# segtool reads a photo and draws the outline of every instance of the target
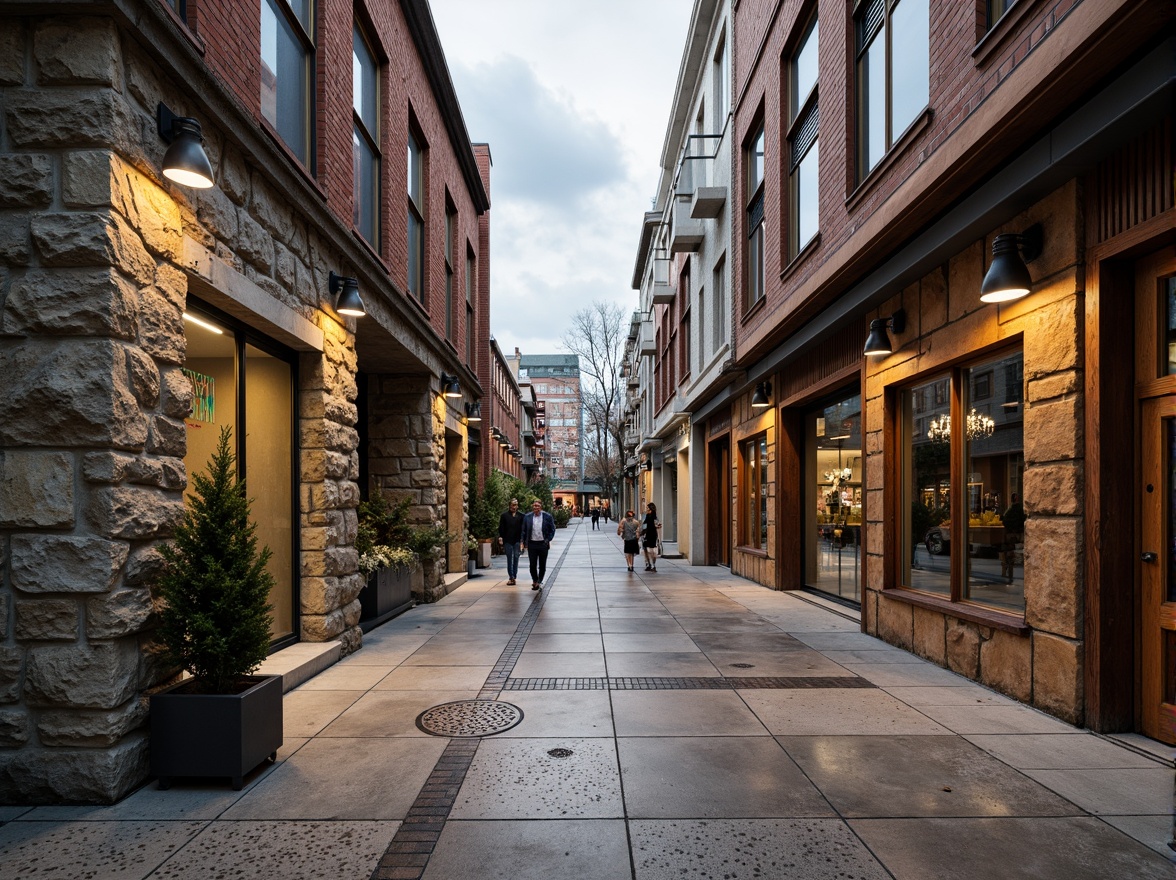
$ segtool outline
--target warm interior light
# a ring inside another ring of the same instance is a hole
[[[183,316],[185,320],[219,335],[223,335],[224,331],[220,328],[188,313],[184,311]]]

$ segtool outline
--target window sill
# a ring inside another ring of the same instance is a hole
[[[326,192],[300,159],[296,156],[281,136],[267,119],[263,116],[259,116],[260,127],[270,139],[275,146],[286,156],[290,163],[312,187],[322,200],[326,202],[328,197]]]
[[[885,175],[888,170],[909,150],[918,136],[928,128],[935,115],[929,105],[917,116],[887,153],[845,200],[846,210],[852,213],[863,199]]]
[[[376,249],[363,235],[358,229],[352,227],[351,232],[356,240],[370,256],[374,258],[386,274],[391,275],[391,271],[390,267]]]
[[[160,4],[168,16],[181,30],[185,36],[201,56],[206,56],[206,47],[202,38],[191,29],[186,21],[164,0],[160,0]]]
[[[1010,35],[1038,4],[1041,0],[1018,0],[1005,13],[979,40],[972,52],[974,62],[978,68],[985,68],[993,57],[1005,44]]]
[[[739,552],[749,556],[767,559],[769,555],[767,551],[748,546],[737,546],[735,549]]]
[[[1033,630],[1025,622],[1023,616],[982,607],[977,605],[951,601],[934,595],[907,588],[894,588],[881,591],[883,597],[931,610],[962,620],[1020,635],[1027,635]]]
[[[740,319],[742,323],[746,323],[748,319],[754,315],[759,311],[765,308],[766,300],[767,299],[766,294],[760,297],[756,302],[746,309]]]
[[[779,279],[783,281],[793,274],[801,264],[805,262],[809,256],[819,248],[821,235],[818,230],[800,251],[791,260],[779,275]]]

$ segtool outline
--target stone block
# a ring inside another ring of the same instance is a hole
[[[25,528],[72,528],[75,522],[74,472],[73,457],[70,453],[9,450],[0,452],[0,528],[8,529]]]
[[[5,376],[6,390],[0,397],[0,446],[40,446],[51,436],[56,446],[110,446],[126,449],[141,449],[147,438],[147,422],[130,386],[122,345],[106,339],[68,340],[23,340],[0,349],[0,375]]]
[[[186,340],[183,327],[182,308],[178,306],[167,296],[155,289],[141,291],[139,299],[139,343],[145,353],[163,363],[178,366],[184,363],[186,352]]]
[[[890,599],[884,593],[879,601],[878,636],[889,643],[909,651],[913,649],[913,619],[912,606],[906,603]]]
[[[1084,551],[1081,519],[1034,517],[1026,521],[1025,560],[1025,622],[1034,628],[1070,638],[1081,638],[1083,610],[1082,578]]]
[[[16,534],[11,537],[10,577],[13,588],[23,593],[102,593],[112,589],[128,556],[128,545],[120,541],[108,541],[101,538],[63,535]]]
[[[114,639],[143,632],[153,623],[154,605],[150,591],[142,588],[129,588],[90,598],[86,603],[86,635],[89,640]]]
[[[161,409],[164,415],[183,420],[191,414],[192,409],[193,393],[192,382],[179,368],[173,367],[162,370],[160,375],[161,385]]]
[[[322,577],[313,576],[301,578],[301,601],[300,605],[303,615],[326,615],[340,608],[340,598],[342,594],[342,588],[337,577]]]
[[[12,749],[21,747],[29,741],[30,718],[25,710],[13,708],[0,710],[0,749]]]
[[[86,509],[87,520],[96,533],[112,538],[143,539],[169,536],[181,519],[183,512],[183,499],[178,493],[137,486],[111,486],[94,489]]]
[[[1073,724],[1081,724],[1083,713],[1083,682],[1082,643],[1044,633],[1038,632],[1033,634],[1033,705]]]
[[[239,227],[237,207],[220,188],[216,186],[196,192],[193,198],[199,223],[222,242],[233,243],[237,240]]]
[[[139,653],[134,639],[116,642],[81,645],[33,647],[28,652],[24,693],[29,704],[38,706],[113,709],[123,704],[135,694],[138,677]]]
[[[116,208],[115,194],[117,187],[114,172],[115,164],[122,165],[121,160],[108,150],[79,150],[67,154],[63,160],[62,187],[62,201],[69,208]]]
[[[1024,361],[1025,378],[1030,382],[1050,374],[1073,370],[1081,367],[1082,335],[1082,324],[1079,313],[1079,300],[1073,296],[1034,311],[1029,317],[1024,339],[1025,354]]]
[[[32,254],[30,234],[31,217],[10,211],[5,217],[5,223],[0,224],[0,265],[11,267],[29,266]],[[0,329],[3,329],[3,317],[0,311]]]
[[[155,584],[165,568],[165,563],[157,546],[141,546],[131,552],[126,562],[124,582],[127,587],[148,587]]]
[[[271,186],[267,175],[254,171],[251,180],[253,220],[270,233],[275,238],[283,241],[287,244],[294,244],[291,234],[296,224],[291,206],[277,194]]]
[[[330,641],[340,636],[346,630],[345,616],[342,610],[337,610],[325,615],[308,615],[304,614],[301,618],[302,628],[302,637],[303,641],[318,642]]]
[[[114,146],[125,148],[130,155],[140,153],[144,126],[118,93],[109,88],[80,87],[70,88],[9,90],[5,97],[4,118],[11,145],[18,151],[27,151],[41,148],[71,150],[88,147],[105,149]]]
[[[126,366],[132,391],[145,410],[155,409],[159,402],[160,388],[160,380],[159,371],[153,360],[141,351],[127,346],[125,350]]]
[[[349,604],[343,609],[344,621],[347,628],[353,628],[358,624],[362,611],[361,604],[357,599]]]
[[[1045,401],[1083,392],[1082,375],[1078,370],[1069,370],[1064,372],[1050,374],[1034,380],[1028,383],[1026,393],[1030,401]]]
[[[220,186],[211,188],[221,190],[238,205],[246,204],[249,200],[250,193],[248,168],[240,152],[232,147],[226,147],[222,153],[221,162],[218,168],[220,175]]]
[[[53,162],[49,156],[38,154],[12,154],[0,156],[0,208],[45,208],[51,203],[53,191]]]
[[[116,744],[128,734],[144,726],[148,716],[148,702],[144,699],[132,699],[120,707],[110,710],[79,710],[42,712],[37,719],[38,738],[42,745],[53,747],[107,748]]]
[[[913,606],[913,648],[915,653],[939,665],[946,665],[946,628],[945,615],[934,610]]]
[[[115,157],[115,169],[117,173],[114,196],[115,206],[137,231],[148,251],[166,260],[178,262],[183,256],[183,226],[179,203],[169,192]]]
[[[147,451],[152,454],[182,458],[187,449],[186,440],[187,440],[186,427],[184,421],[161,416],[156,416],[151,419],[149,436],[147,444]]]
[[[41,270],[32,269],[14,278],[0,314],[0,333],[19,335],[79,336],[108,336],[127,340],[135,338],[138,288],[109,267],[93,268]]]
[[[17,702],[20,696],[24,663],[24,652],[23,648],[0,646],[0,704],[7,704]],[[6,605],[8,596],[0,596],[0,600]]]
[[[0,29],[0,86],[20,85],[24,80],[24,66],[25,58],[24,41],[25,37],[20,18],[11,18],[7,20],[7,26]]]
[[[946,656],[948,669],[974,680],[979,680],[980,644],[981,640],[978,627],[971,623],[949,617],[946,628]]]
[[[23,600],[17,599],[15,603],[15,635],[18,640],[29,641],[75,641],[79,631],[77,602],[69,599],[35,599]]]
[[[367,576],[361,573],[355,573],[350,575],[340,578],[341,592],[341,598],[340,605],[347,606],[358,600],[360,593],[367,583]]]
[[[148,776],[149,768],[147,736],[135,733],[107,749],[26,748],[0,756],[0,802],[34,804],[83,803],[94,804],[112,804],[139,785]]]
[[[232,244],[235,248],[246,260],[266,273],[272,270],[274,258],[274,244],[269,234],[243,209],[238,209],[238,233]]]
[[[1030,465],[1041,462],[1066,461],[1081,457],[1083,449],[1083,409],[1079,397],[1073,396],[1046,402],[1028,402],[1024,408],[1024,446],[1026,463]]]
[[[991,636],[980,644],[980,680],[985,684],[1022,702],[1029,702],[1032,695],[1032,642],[1029,637],[994,629]]]
[[[1032,501],[1032,511],[1035,516],[1060,515],[1065,516],[1079,516],[1084,510],[1083,484],[1083,464],[1080,460],[1051,465],[1040,465],[1028,468],[1024,472],[1024,496]]]
[[[114,86],[121,82],[119,71],[121,67],[118,34],[113,20],[109,18],[76,18],[63,16],[55,19],[51,18],[39,24],[34,31],[33,56],[39,82],[43,84],[64,85],[88,83]]]
[[[61,267],[114,266],[142,285],[151,285],[155,276],[155,260],[148,252],[138,233],[119,214],[96,212],[76,212],[72,213],[46,213],[32,218],[31,227],[33,241],[44,266]]]

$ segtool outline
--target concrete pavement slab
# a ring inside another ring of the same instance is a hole
[[[0,876],[7,878],[86,878],[94,880],[127,880],[147,877],[158,866],[200,832],[206,823],[197,821],[104,821],[46,822],[16,821],[0,826]]]
[[[891,736],[902,735],[935,735],[949,733],[945,728],[885,693],[872,689],[816,689],[812,690],[747,690],[738,692],[753,712],[774,735],[825,735],[829,733]]]
[[[624,618],[614,618],[602,619],[600,622],[601,632],[608,633],[680,634],[685,632],[684,628],[671,616],[666,614],[659,616]]]
[[[1004,705],[975,704],[963,706],[949,706],[921,705],[918,710],[958,734],[1079,734],[1082,730],[1046,714],[1020,704]]]
[[[829,660],[818,652],[806,649],[771,652],[750,650],[746,651],[708,650],[705,655],[726,677],[760,677],[764,676],[783,677],[853,677],[853,673],[844,667]]]
[[[436,691],[440,690],[475,691],[480,689],[493,669],[491,665],[485,666],[403,666],[391,671],[375,686],[373,690],[399,690],[404,691],[417,690]]]
[[[365,694],[320,733],[320,738],[344,737],[426,737],[430,735],[416,727],[415,720],[425,710],[443,703],[477,699],[479,689],[465,690],[433,690],[373,691]]]
[[[547,617],[541,612],[532,629],[532,634],[553,633],[599,633],[601,629],[601,624],[594,611],[591,617]]]
[[[532,653],[523,653],[515,665],[511,678],[580,677],[599,677],[605,674],[604,652],[600,651],[554,654]]]
[[[424,880],[486,880],[490,878],[510,878],[514,880],[555,880],[560,877],[587,880],[632,880],[625,822],[616,820],[504,821],[453,820],[446,824],[424,875]]]
[[[1173,815],[1173,772],[1171,768],[1156,766],[1148,769],[1079,769],[1057,770],[1025,769],[1023,773],[1095,815]]]
[[[1082,732],[1073,734],[1048,734],[970,735],[963,737],[1010,766],[1020,769],[1109,769],[1118,768],[1156,769],[1160,765],[1154,760],[1122,748],[1107,740],[1092,734]]]
[[[678,633],[625,633],[605,632],[603,636],[604,650],[609,653],[659,652],[664,653],[685,653],[696,652],[700,650],[691,637],[684,632]]]
[[[769,732],[743,701],[735,693],[710,691],[656,691],[625,691],[612,693],[614,716],[617,736],[767,736]]]
[[[512,691],[503,693],[500,698],[516,706],[524,712],[520,724],[496,736],[501,738],[538,737],[611,737],[613,730],[611,702],[607,691]]]
[[[599,633],[538,633],[532,632],[528,638],[523,648],[523,653],[595,652],[602,651],[602,640]]]
[[[1170,846],[1173,836],[1173,823],[1171,814],[1162,815],[1100,816],[1102,820],[1172,861],[1176,873],[1176,854]]]
[[[667,652],[642,652],[630,653],[609,651],[606,656],[606,665],[609,676],[617,677],[718,677],[720,672],[706,655],[698,651],[685,653]]]
[[[341,691],[335,690],[323,691],[301,688],[286,694],[283,699],[283,721],[284,737],[289,738],[312,737],[320,732],[363,695],[364,691],[355,690]]]

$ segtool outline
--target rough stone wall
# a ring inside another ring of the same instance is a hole
[[[357,463],[354,338],[317,307],[328,269],[340,263],[266,175],[226,143],[214,120],[202,120],[218,186],[197,195],[162,181],[157,165],[164,148],[155,131],[155,106],[161,100],[183,113],[187,94],[108,18],[0,18],[0,372],[5,387],[0,397],[0,802],[113,802],[147,776],[146,690],[171,675],[156,662],[151,639],[155,611],[151,587],[160,567],[156,543],[169,535],[181,514],[190,384],[181,371],[186,346],[183,320],[189,277],[182,263],[185,239],[196,240],[236,273],[325,330],[324,352],[303,354],[300,365],[302,637],[341,640],[347,652],[360,645],[358,589],[354,548]]]
[[[1083,285],[1081,207],[1077,183],[1072,181],[992,233],[1022,230],[1039,221],[1046,230],[1044,253],[1029,265],[1036,286],[1029,297],[996,307],[979,302],[980,283],[989,263],[991,236],[953,257],[948,264],[908,287],[878,310],[883,316],[905,307],[909,325],[894,356],[867,362],[865,394],[867,516],[866,575],[863,615],[866,631],[1068,721],[1078,724],[1082,719],[1084,570],[1083,521]],[[892,543],[885,533],[895,487],[885,486],[885,391],[1007,340],[1014,346],[1018,337],[1023,348],[1026,391],[1024,415],[1024,506],[1029,517],[1025,531],[1025,636],[954,615],[946,602],[943,611],[920,608],[888,598],[883,588]]]

